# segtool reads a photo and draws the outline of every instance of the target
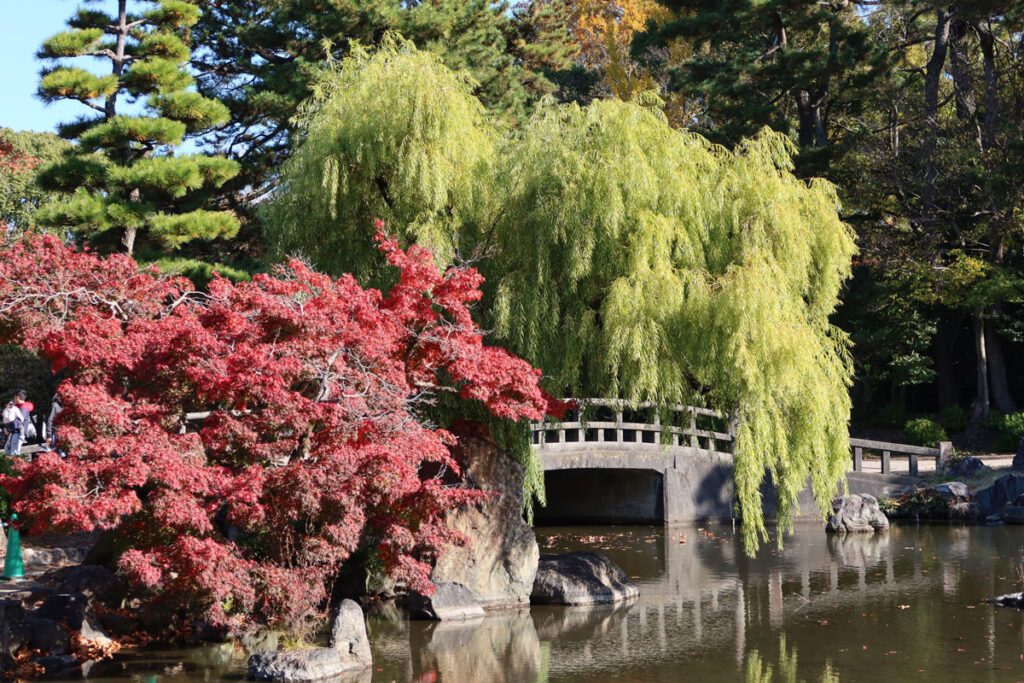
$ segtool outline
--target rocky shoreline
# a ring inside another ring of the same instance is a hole
[[[453,453],[462,475],[448,484],[477,488],[492,494],[481,502],[448,513],[446,523],[469,538],[468,546],[451,550],[436,563],[431,574],[432,592],[355,596],[371,604],[404,607],[409,618],[448,622],[473,622],[493,613],[521,610],[533,604],[574,606],[615,604],[635,599],[639,590],[620,568],[600,553],[583,552],[541,556],[534,531],[522,518],[524,468],[498,447],[482,424],[458,424],[459,442]],[[100,672],[102,660],[110,658],[124,644],[139,644],[150,638],[145,616],[123,608],[128,589],[118,576],[101,564],[84,564],[55,570],[16,586],[0,604],[0,672],[22,679],[83,677]],[[372,665],[363,606],[351,599],[343,599],[334,611],[328,647],[278,650],[275,634],[240,639],[249,652],[248,676],[251,681],[310,681],[367,675]],[[26,563],[50,564],[98,559],[103,553],[79,547],[26,549]],[[185,636],[198,640],[222,640],[231,634],[217,633],[197,622]]]

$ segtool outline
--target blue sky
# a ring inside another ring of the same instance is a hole
[[[53,131],[58,122],[72,120],[85,113],[85,107],[77,103],[62,102],[47,106],[35,97],[41,63],[34,56],[42,41],[63,29],[65,19],[74,12],[78,3],[59,0],[0,0],[0,91],[5,96],[0,110],[0,125],[18,130]]]

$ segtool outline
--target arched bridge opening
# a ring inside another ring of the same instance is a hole
[[[621,469],[580,468],[549,470],[545,472],[545,485],[547,496],[547,507],[535,507],[535,523],[539,525],[569,524],[660,524],[666,520],[665,512],[664,477],[662,472],[650,469]]]

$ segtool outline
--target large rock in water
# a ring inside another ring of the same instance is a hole
[[[251,656],[248,661],[248,680],[292,682],[313,681],[337,677],[351,671],[358,671],[369,668],[373,664],[362,609],[353,600],[344,600],[339,607],[332,625],[330,647],[307,650],[290,650],[258,653]]]
[[[1005,506],[1014,502],[1024,493],[1024,475],[1015,473],[1005,475],[994,482],[991,486],[979,491],[975,492],[972,499],[985,515],[1001,513]]]
[[[559,604],[570,605],[607,604],[635,598],[639,592],[637,587],[619,567],[603,555],[595,552],[578,552],[565,554],[549,554],[541,555],[530,601],[535,604]]]
[[[430,595],[414,592],[409,594],[409,610],[411,618],[444,621],[478,618],[486,615],[471,591],[461,584],[443,582],[434,585],[434,592]]]
[[[448,513],[445,521],[448,526],[467,535],[470,541],[467,547],[448,550],[436,563],[431,578],[434,583],[458,583],[469,589],[483,607],[494,608],[522,606],[529,603],[539,556],[539,550],[533,530],[522,518],[524,468],[495,444],[486,427],[479,423],[461,422],[451,427],[458,437],[458,444],[453,450],[453,456],[462,470],[462,481],[472,487],[499,494],[474,505],[469,505]]]
[[[855,494],[839,497],[833,500],[833,511],[827,520],[826,531],[833,533],[854,533],[888,531],[890,522],[880,509],[876,498],[868,494]]]
[[[1012,461],[1011,466],[1012,469],[1019,472],[1024,472],[1024,436],[1022,436],[1019,442],[1016,454]]]

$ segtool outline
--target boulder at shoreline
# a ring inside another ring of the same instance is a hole
[[[430,595],[414,592],[409,594],[408,603],[410,618],[444,621],[479,618],[485,616],[484,610],[469,589],[458,583],[443,582],[434,584],[434,592]]]
[[[535,604],[558,604],[569,605],[608,604],[634,598],[639,594],[639,590],[622,569],[599,552],[578,552],[565,554],[544,554],[540,556],[538,569],[530,601]]]
[[[346,672],[362,670],[370,667],[372,663],[371,653],[362,610],[358,604],[351,600],[344,600],[339,607],[332,625],[330,647],[307,650],[291,650],[267,652],[254,654],[248,660],[248,680],[291,682],[312,681],[334,678]]]
[[[851,533],[884,532],[889,530],[889,520],[881,510],[876,498],[868,494],[853,494],[834,499],[832,504],[833,510],[828,519],[826,526],[826,531],[832,533]]]
[[[458,583],[470,590],[484,608],[508,608],[528,605],[539,558],[539,549],[533,529],[524,521],[522,513],[525,468],[496,445],[485,425],[462,420],[451,427],[458,437],[458,444],[451,452],[461,469],[461,482],[471,487],[496,494],[476,504],[467,505],[447,513],[445,523],[449,528],[465,534],[469,539],[467,546],[448,549],[437,561],[431,576],[433,583]]]

